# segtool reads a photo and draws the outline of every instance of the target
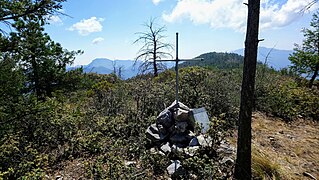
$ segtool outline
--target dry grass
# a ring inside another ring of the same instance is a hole
[[[281,179],[290,179],[294,180],[301,179],[311,179],[303,175],[306,172],[319,179],[319,123],[301,120],[293,122],[289,124],[286,123],[280,119],[266,116],[260,113],[254,113],[253,118],[252,127],[253,137],[252,141],[253,145],[253,149],[252,153],[254,173],[262,179],[279,179],[278,173]],[[235,143],[236,136],[231,141]]]
[[[264,179],[280,179],[280,165],[272,161],[268,155],[261,151],[257,149],[253,148],[252,151],[252,165],[253,173],[254,177]]]

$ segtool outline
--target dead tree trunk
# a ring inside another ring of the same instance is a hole
[[[153,36],[154,49],[153,50],[153,65],[154,73],[154,77],[157,77],[158,76],[158,72],[157,63],[156,65],[157,61],[156,63],[157,59],[157,51],[156,53],[157,45],[156,38],[157,37]]]
[[[239,118],[238,137],[237,146],[237,155],[235,169],[235,178],[242,180],[247,180],[251,179],[251,127],[252,112],[254,101],[254,93],[255,79],[257,59],[258,43],[259,20],[260,6],[260,0],[249,0],[247,5],[248,7],[248,11],[247,28],[245,45],[244,64],[242,85],[241,98]]]

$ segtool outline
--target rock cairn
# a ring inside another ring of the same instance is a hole
[[[186,154],[191,157],[194,156],[197,151],[200,147],[205,147],[212,146],[213,141],[210,136],[208,136],[202,133],[200,135],[196,136],[194,132],[196,125],[201,126],[202,119],[195,119],[196,110],[191,109],[182,103],[174,101],[171,105],[162,111],[157,117],[155,123],[150,125],[146,130],[146,134],[148,138],[152,143],[153,146],[157,147],[158,151],[154,148],[150,149],[152,153],[159,153],[163,155],[170,155],[176,152],[181,152]],[[224,157],[222,160],[221,164],[228,163],[234,164],[231,157],[234,153],[234,149],[230,147],[228,143],[221,142],[220,146],[217,151]],[[167,168],[168,174],[173,176],[185,173],[179,160],[171,160],[172,162]]]
[[[168,151],[168,148],[174,145],[181,148],[184,148],[188,146],[199,146],[198,142],[193,132],[195,127],[195,121],[191,114],[191,109],[186,106],[180,102],[176,105],[176,101],[160,113],[156,119],[156,123],[149,126],[146,132],[148,138],[156,145],[163,145],[163,149],[164,153]]]
[[[158,148],[161,153],[167,155],[171,153],[176,151],[183,152],[189,155],[192,157],[201,144],[201,146],[207,146],[211,143],[211,139],[206,138],[202,135],[196,137],[194,133],[195,125],[195,120],[191,109],[182,103],[180,102],[176,103],[176,100],[168,107],[159,114],[157,118],[155,123],[151,125],[147,128],[146,133],[147,137],[151,140],[152,144]],[[179,160],[173,160],[171,165],[167,166],[167,170],[170,175],[175,175],[179,174],[183,172],[181,165]]]

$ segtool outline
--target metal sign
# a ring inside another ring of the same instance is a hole
[[[194,119],[197,124],[198,122],[198,126],[199,124],[201,128],[201,133],[206,133],[209,128],[210,123],[208,115],[205,108],[203,107],[201,108],[195,109],[194,108],[191,112]]]

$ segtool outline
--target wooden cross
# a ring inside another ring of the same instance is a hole
[[[177,64],[175,64],[176,78],[176,105],[179,106],[178,100],[179,101],[178,91],[179,87],[178,72],[178,63],[181,61],[200,61],[204,60],[203,58],[199,58],[187,59],[179,59],[178,56],[178,31],[176,34],[176,59],[170,60],[156,60],[159,61],[173,61]]]

